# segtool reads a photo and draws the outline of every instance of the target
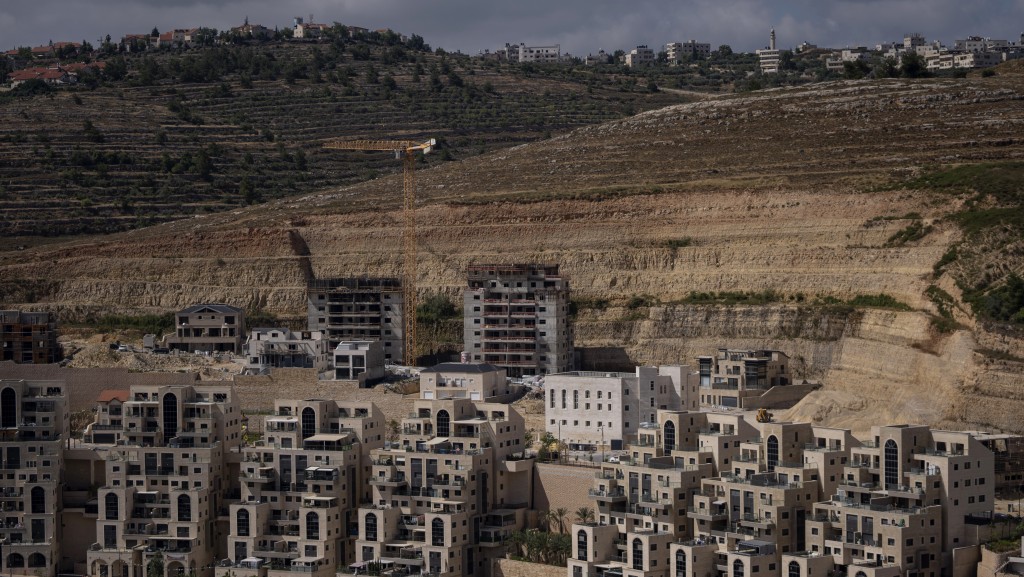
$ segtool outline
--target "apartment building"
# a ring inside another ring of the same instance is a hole
[[[666,43],[665,49],[669,63],[677,64],[687,59],[691,60],[706,59],[711,55],[711,43],[699,43],[692,39],[689,41],[680,43],[678,42]]]
[[[0,532],[6,542],[0,560],[0,570],[10,574],[55,576],[62,563],[61,537],[62,484],[64,479],[63,445],[68,436],[70,424],[64,382],[55,381],[0,380],[0,457],[3,473],[0,477]]]
[[[545,378],[544,387],[546,397],[545,412],[546,431],[568,445],[571,450],[596,450],[608,445],[613,450],[622,449],[637,433],[645,423],[655,422],[658,410],[698,410],[698,376],[687,366],[662,366],[658,367],[637,367],[634,373],[618,373],[579,371],[553,374]]]
[[[334,350],[343,341],[382,341],[384,349],[384,356],[387,362],[400,363],[404,357],[403,318],[403,295],[400,280],[393,278],[364,278],[351,278],[318,279],[311,282],[307,288],[308,314],[308,330],[319,331],[326,335],[328,350]]]
[[[498,397],[508,396],[511,392],[505,370],[491,365],[480,364],[443,363],[420,372],[420,397],[427,400],[460,398],[475,401],[493,401]]]
[[[339,343],[333,352],[334,379],[339,380],[356,380],[361,388],[370,387],[385,379],[385,364],[384,347],[382,341],[352,341]]]
[[[572,370],[574,363],[573,335],[569,315],[570,281],[560,274],[558,265],[522,264],[480,264],[467,267],[468,286],[464,290],[464,343],[473,363],[489,364],[506,370],[509,377],[550,374]]]
[[[319,372],[326,371],[331,365],[331,357],[327,347],[328,343],[321,331],[302,331],[296,334],[286,328],[257,328],[251,330],[245,345],[245,371],[257,373],[274,368],[313,368]]]
[[[97,398],[96,407],[96,420],[87,426],[83,437],[88,443],[103,444],[116,444],[121,437],[124,426],[123,420],[124,414],[124,404],[130,399],[130,392],[126,390],[103,390]]]
[[[770,350],[740,350],[722,348],[714,355],[697,357],[700,388],[700,401],[702,405],[741,408],[760,408],[760,398],[772,388],[792,385],[791,368],[788,356],[785,352]]]
[[[123,407],[121,440],[107,448],[105,460],[105,484],[98,489],[97,539],[87,553],[87,571],[90,576],[109,577],[141,577],[148,574],[150,567],[162,562],[165,575],[193,574],[199,577],[211,577],[222,539],[215,530],[218,513],[225,507],[224,496],[231,482],[228,478],[227,455],[236,451],[240,442],[242,416],[231,386],[217,385],[190,386],[133,386]]]
[[[385,419],[374,404],[366,402],[341,402],[313,399],[309,400],[277,400],[272,415],[265,419],[265,438],[242,448],[238,476],[241,486],[240,501],[229,505],[230,531],[227,537],[227,554],[231,564],[217,568],[218,575],[230,574],[237,577],[293,574],[297,572],[317,577],[334,576],[337,568],[353,563],[357,507],[372,496],[368,484],[371,451],[384,447]]]
[[[59,362],[62,358],[62,352],[57,340],[58,335],[56,314],[45,312],[28,312],[9,310],[0,312],[0,359],[27,364],[46,364]]]
[[[167,348],[187,352],[244,354],[243,344],[245,325],[245,313],[243,309],[225,304],[198,304],[186,308],[178,312],[175,316],[176,329],[174,334],[166,336],[164,340]]]
[[[532,493],[533,459],[524,452],[525,423],[521,415],[509,405],[454,398],[416,401],[411,415],[402,421],[400,439],[372,452],[371,501],[360,509],[356,561],[349,569],[362,570],[372,562],[386,569],[457,577],[489,574],[489,559],[505,555],[504,543],[511,533],[524,527]]]
[[[562,56],[559,44],[547,46],[528,46],[522,43],[517,45],[506,43],[504,49],[499,49],[499,53],[504,55],[506,60],[510,62],[523,63],[556,63],[560,61]]]
[[[640,45],[635,48],[625,55],[625,66],[632,68],[636,68],[654,65],[656,56],[654,50],[645,45]]]

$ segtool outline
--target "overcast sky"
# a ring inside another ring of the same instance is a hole
[[[974,35],[1018,41],[1024,29],[1024,0],[547,0],[169,0],[0,0],[0,49],[64,40],[93,42],[107,34],[119,39],[123,34],[203,26],[225,29],[239,24],[245,19],[273,28],[291,26],[293,17],[313,14],[317,22],[338,22],[375,29],[389,27],[401,33],[422,35],[431,46],[474,54],[486,48],[494,49],[508,42],[541,45],[560,43],[563,50],[579,56],[602,49],[628,49],[639,44],[661,47],[665,42],[692,39],[718,46],[725,43],[742,52],[766,46],[769,28],[776,28],[779,47],[788,48],[806,41],[823,46],[869,45],[901,39],[906,32],[917,32],[950,45],[955,38]]]

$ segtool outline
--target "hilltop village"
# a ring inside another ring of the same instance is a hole
[[[878,423],[859,437],[849,430],[776,420],[773,412],[790,406],[820,385],[798,378],[785,351],[720,349],[678,365],[640,366],[628,372],[585,370],[573,348],[569,281],[554,264],[480,264],[469,267],[462,293],[465,348],[459,357],[421,369],[406,365],[401,281],[384,278],[317,279],[308,286],[308,330],[249,326],[242,307],[203,302],[179,311],[167,335],[146,335],[141,348],[123,343],[114,353],[182,358],[220,357],[237,368],[229,380],[201,380],[196,373],[64,368],[55,317],[47,312],[0,311],[4,361],[0,366],[0,453],[3,457],[3,569],[13,575],[284,577],[298,573],[322,577],[342,574],[459,576],[482,575],[681,577],[770,575],[945,576],[1010,574],[1022,565],[1018,497],[1024,473],[1024,436],[972,431],[946,431],[912,423]],[[543,406],[543,428],[529,428],[522,401],[532,397]],[[84,410],[88,422],[71,423]]]

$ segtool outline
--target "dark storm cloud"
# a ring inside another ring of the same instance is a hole
[[[918,32],[949,44],[956,38],[974,34],[1018,41],[1024,25],[1024,0],[789,0],[774,2],[755,0],[636,0],[609,2],[597,0],[520,0],[516,2],[492,2],[485,0],[111,0],[0,0],[0,48],[43,44],[50,40],[96,40],[109,33],[114,39],[126,34],[203,25],[223,29],[240,24],[245,17],[272,28],[291,26],[292,17],[314,15],[317,21],[346,23],[371,28],[389,27],[401,32],[422,34],[431,45],[472,53],[521,41],[533,44],[561,44],[564,50],[578,55],[645,44],[655,47],[670,41],[693,39],[749,51],[765,45],[769,28],[775,27],[781,47],[791,47],[805,41],[825,46],[869,45],[899,39],[907,32]]]

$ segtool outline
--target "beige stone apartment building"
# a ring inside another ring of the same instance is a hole
[[[217,574],[244,577],[290,576],[299,573],[325,577],[353,562],[357,508],[370,498],[369,476],[371,451],[384,447],[385,423],[383,416],[374,404],[366,402],[344,402],[315,400],[276,400],[274,413],[265,419],[265,434],[263,439],[241,449],[238,477],[241,489],[239,502],[230,504],[230,531],[227,537],[227,553],[230,563],[221,563]]]
[[[525,421],[511,405],[470,399],[471,395],[436,398],[416,401],[413,412],[403,422],[399,439],[371,452],[372,471],[369,480],[372,492],[369,502],[360,508],[356,560],[349,569],[362,571],[372,566],[408,572],[457,577],[489,574],[489,559],[505,554],[504,542],[515,530],[523,528],[530,505],[533,479],[533,460],[524,452]],[[478,382],[465,384],[468,389],[488,387],[477,373],[465,372],[460,376],[448,370],[432,372],[451,380],[476,378]]]
[[[923,426],[902,425],[873,427],[871,438],[861,442],[846,430],[816,427],[806,423],[755,423],[751,413],[704,413],[662,411],[656,423],[645,427],[621,464],[603,466],[591,492],[598,513],[593,523],[576,523],[572,528],[573,550],[566,573],[571,577],[729,577],[770,576],[807,577],[840,574],[861,577],[965,575],[971,566],[970,548],[978,544],[992,511],[994,456],[982,442],[984,435],[933,430]],[[677,483],[683,488],[673,495]]]
[[[244,354],[243,346],[245,335],[245,313],[243,309],[225,304],[198,304],[183,309],[175,315],[175,332],[165,337],[165,344],[170,349],[188,352]]]
[[[69,425],[64,382],[54,381],[0,380],[0,459],[3,473],[0,477],[0,535],[6,541],[0,561],[0,571],[6,574],[56,576],[62,559],[61,537],[62,484],[64,475],[63,445],[67,440]]]
[[[697,357],[700,388],[700,401],[703,406],[752,409],[763,406],[759,399],[773,388],[792,385],[791,365],[787,354],[781,351],[767,350],[742,350],[721,348],[713,355]]]
[[[105,450],[105,483],[97,491],[96,542],[87,551],[87,573],[95,577],[140,577],[159,564],[163,565],[163,574],[169,577],[182,574],[210,577],[222,542],[216,530],[218,513],[225,507],[224,497],[231,483],[228,477],[228,454],[236,451],[241,439],[242,416],[230,385],[198,385],[194,386],[133,386],[123,408],[121,441]]]

